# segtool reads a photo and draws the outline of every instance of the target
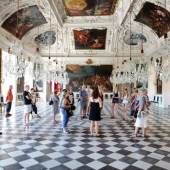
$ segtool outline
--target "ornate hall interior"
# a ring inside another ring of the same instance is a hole
[[[76,170],[170,170],[170,0],[0,0],[0,170]],[[95,125],[91,119],[92,109],[92,103],[96,103],[95,92],[96,86],[102,95],[99,99],[100,121],[94,119]],[[66,111],[64,93],[64,89],[73,91],[73,97],[70,101],[75,108],[71,110],[71,115]],[[132,114],[133,96],[138,89],[137,96],[144,95],[136,104],[140,105],[142,100],[146,106],[136,111],[136,117]],[[138,120],[146,117],[147,117],[147,128],[143,125],[136,130]],[[57,113],[55,113],[55,104],[50,104],[56,92],[59,101]],[[69,131],[65,131],[63,123],[64,118],[62,108],[68,116],[68,127]],[[84,97],[82,92],[84,87],[88,97],[86,104],[90,107],[85,108],[82,103]],[[35,102],[33,104],[33,93],[26,91],[34,88]],[[26,111],[28,104],[30,98],[31,111]],[[114,102],[115,92],[118,96],[117,102]],[[38,113],[32,108],[35,103]],[[91,133],[93,128],[96,134]],[[90,86],[90,96],[88,90]],[[145,136],[144,128],[147,132]]]

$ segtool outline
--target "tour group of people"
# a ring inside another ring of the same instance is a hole
[[[135,129],[134,136],[137,137],[140,131],[139,131],[141,128],[142,136],[146,136],[146,130],[148,126],[148,115],[150,111],[149,109],[150,105],[149,99],[147,93],[148,92],[144,89],[134,89],[131,95],[126,87],[121,95],[117,87],[115,87],[113,91],[112,98],[112,110],[111,119],[115,119],[116,115],[120,113],[118,113],[118,108],[119,106],[123,106],[123,120],[127,121],[128,120],[132,120],[134,123]],[[90,134],[92,135],[99,136],[99,122],[102,118],[101,119],[101,114],[103,106],[104,101],[102,100],[104,99],[103,94],[102,88],[99,86],[94,86],[92,89],[88,84],[87,87],[83,85],[79,93],[79,98],[78,100],[80,104],[80,116],[81,120],[85,118],[87,118],[91,121],[90,126]],[[63,94],[60,100],[60,95],[58,92],[54,94],[52,98],[54,103],[53,106],[54,112],[54,122],[56,122],[55,120],[56,114],[60,112],[61,116],[62,128],[64,133],[68,133],[69,132],[67,126],[69,119],[70,115],[70,111],[72,114],[73,112],[75,108],[74,97],[71,86],[67,89],[63,89]],[[72,106],[74,106],[74,109],[72,109]],[[56,101],[57,104],[55,104]],[[130,117],[129,115],[130,112]]]
[[[137,137],[138,135],[139,129],[142,129],[142,136],[145,137],[146,135],[146,130],[148,126],[148,116],[150,112],[150,104],[149,98],[147,94],[147,90],[142,88],[140,89],[133,89],[132,93],[131,94],[129,93],[127,88],[125,88],[122,95],[120,93],[117,87],[115,87],[112,97],[112,114],[111,118],[114,119],[116,114],[118,114],[118,108],[120,104],[123,105],[123,119],[125,120],[129,120],[129,116],[130,114],[131,119],[134,123],[135,121],[134,127],[135,125],[135,131],[134,136]],[[131,113],[129,114],[127,113]]]
[[[36,107],[37,100],[37,96],[35,91],[34,88],[31,88],[31,90],[28,84],[27,86],[26,84],[25,89],[23,93],[24,110],[24,122],[27,127],[29,124],[29,118],[30,114],[31,114],[33,118],[33,112],[39,119],[40,117],[39,113],[38,115],[37,105]],[[13,87],[14,86],[10,85],[7,93],[5,105],[6,106],[5,109],[6,107],[5,113],[5,117],[7,117],[7,118],[11,116],[12,116],[11,111],[12,104],[13,100],[13,93],[12,91]],[[2,133],[3,132],[0,132],[0,136]]]
[[[134,136],[137,137],[140,129],[142,129],[142,136],[146,136],[146,129],[148,126],[148,116],[150,103],[148,98],[147,91],[143,89],[134,89],[131,95],[126,87],[124,90],[122,95],[116,86],[113,91],[112,98],[112,110],[111,119],[115,119],[115,118],[118,113],[118,106],[123,106],[123,118],[125,121],[130,119],[129,118],[128,114],[130,110],[130,115],[135,124],[135,129]],[[80,119],[89,118],[90,122],[90,136],[100,136],[99,131],[100,133],[99,126],[99,122],[101,119],[101,113],[103,106],[103,98],[104,100],[102,88],[99,86],[95,86],[91,88],[88,84],[87,87],[83,85],[80,91],[78,100],[80,104]],[[57,122],[56,114],[60,113],[61,120],[61,127],[63,133],[69,133],[68,126],[69,118],[72,116],[75,109],[75,103],[74,94],[71,86],[67,89],[63,89],[61,93],[61,91],[55,91],[51,97],[50,101],[52,101],[53,115],[54,113],[53,120],[54,124],[58,123]],[[34,112],[40,119],[40,116],[37,111],[37,107],[36,104],[37,100],[37,96],[34,88],[31,88],[31,92],[29,85],[26,85],[23,93],[24,109],[24,120],[25,126],[29,126],[30,114]],[[6,99],[7,104],[6,107],[6,117],[10,117],[11,106],[13,100],[12,85],[10,85],[9,88]]]

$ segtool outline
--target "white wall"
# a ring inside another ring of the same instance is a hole
[[[9,74],[7,71],[7,69],[11,69],[9,67],[9,65],[7,65],[7,62],[10,58],[10,61],[14,64],[16,60],[16,56],[12,55],[9,55],[7,52],[3,51],[2,52],[2,94],[0,94],[4,97],[4,101],[5,103],[7,93],[9,86],[9,85],[13,85],[13,94],[14,98],[12,106],[12,112],[13,110],[15,107],[14,107],[16,104],[16,91],[17,91],[16,76],[13,74]]]
[[[29,87],[32,88],[33,86],[33,76],[32,72],[33,68],[33,64],[31,62],[27,67],[25,71],[24,78],[24,86],[27,85],[31,86]]]
[[[162,94],[163,98],[163,107],[168,108],[166,107],[170,106],[170,79],[168,82],[164,81],[163,82]]]
[[[150,100],[153,101],[154,99],[155,94],[156,96],[156,74],[154,68],[154,66],[150,65],[149,68],[148,84],[148,95]]]

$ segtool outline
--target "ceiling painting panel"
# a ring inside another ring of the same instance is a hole
[[[70,16],[98,16],[109,15],[113,14],[114,9],[117,2],[117,0],[63,0],[63,1],[67,15]]]
[[[21,9],[16,12],[13,14],[7,19],[6,19],[2,25],[2,29],[3,28],[15,36],[19,39],[23,39],[21,38],[29,31],[33,28],[43,24],[47,23],[45,18],[40,11],[36,5],[32,6],[30,6],[26,8]]]
[[[140,11],[136,17],[135,20],[148,26],[155,31],[155,33],[159,36],[157,37],[161,37],[165,34],[170,31],[170,12],[164,8],[162,7],[149,2],[145,2],[145,3]]]
[[[81,50],[85,49],[90,50],[90,49],[99,50],[103,50],[105,49],[106,37],[107,29],[85,29],[81,30],[73,30],[75,42],[75,49],[77,50]]]

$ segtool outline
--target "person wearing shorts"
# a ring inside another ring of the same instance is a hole
[[[111,119],[114,119],[115,117],[115,111],[117,111],[119,100],[119,93],[117,87],[116,87],[113,92],[112,99],[112,114]]]
[[[26,84],[25,89],[23,93],[24,105],[24,112],[25,116],[24,114],[24,120],[25,126],[29,126],[29,116],[32,110],[32,102],[31,95],[29,91],[29,87],[30,88],[28,84],[27,86]]]

